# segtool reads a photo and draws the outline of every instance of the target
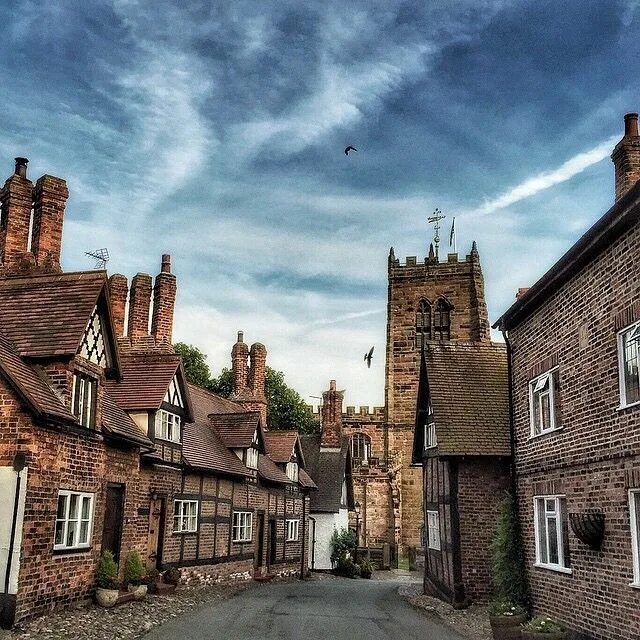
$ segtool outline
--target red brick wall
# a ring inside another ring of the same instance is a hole
[[[553,295],[529,318],[509,333],[513,348],[514,388],[518,486],[529,572],[535,608],[565,621],[575,630],[597,639],[618,640],[635,637],[630,631],[640,627],[640,591],[629,587],[631,572],[631,547],[625,471],[640,468],[640,407],[619,410],[618,369],[616,334],[622,325],[640,317],[640,262],[640,224],[636,224],[625,236],[617,240]],[[590,507],[603,511],[606,519],[606,534],[601,552],[593,553],[570,533],[569,540],[573,574],[569,575],[533,567],[533,493],[544,488],[538,480],[548,481],[547,490],[566,495],[568,512],[578,512]],[[559,366],[562,430],[530,439],[528,380],[553,364]]]

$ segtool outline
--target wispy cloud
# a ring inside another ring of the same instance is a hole
[[[374,309],[365,311],[349,313],[334,318],[320,319],[313,322],[312,324],[317,325],[327,325],[340,323],[351,320],[370,316],[380,314],[382,313],[383,309]]]
[[[619,136],[613,136],[589,150],[578,154],[568,160],[555,170],[548,172],[544,172],[526,180],[496,197],[487,201],[478,208],[467,214],[471,216],[489,214],[526,199],[554,186],[567,181],[591,166],[608,157]]]

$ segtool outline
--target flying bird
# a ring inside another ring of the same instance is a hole
[[[350,151],[356,151],[357,153],[357,149],[354,147],[350,145],[345,148],[344,153],[348,156]]]
[[[364,355],[364,361],[367,362],[367,367],[370,368],[374,350],[374,347],[371,347],[370,351]]]

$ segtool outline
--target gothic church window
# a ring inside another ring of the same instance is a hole
[[[107,354],[102,323],[97,307],[95,307],[91,315],[83,337],[79,352],[80,356],[101,367],[107,367]]]
[[[354,463],[357,464],[367,463],[371,455],[371,440],[368,435],[361,433],[352,434],[351,441],[351,452]]]
[[[425,300],[421,300],[416,315],[416,348],[421,350],[424,346],[426,341],[431,339],[431,305]]]
[[[434,315],[433,330],[433,338],[442,341],[450,339],[450,305],[443,299],[441,298],[437,301]]]

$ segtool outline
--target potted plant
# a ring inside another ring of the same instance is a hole
[[[177,586],[180,582],[181,578],[181,574],[179,570],[175,567],[171,567],[162,574],[163,582],[170,585]]]
[[[509,640],[521,638],[521,625],[527,620],[527,612],[521,605],[508,601],[492,601],[489,611],[489,616],[494,640]]]
[[[360,568],[360,574],[362,578],[369,579],[371,578],[373,572],[374,566],[369,558],[364,558],[358,561]]]
[[[111,551],[105,550],[102,553],[98,561],[96,569],[96,600],[99,605],[106,608],[114,607],[119,597],[118,568],[113,555]]]
[[[490,621],[494,640],[507,640],[520,637],[521,625],[526,619],[526,605],[528,597],[524,566],[524,557],[519,528],[515,501],[510,493],[506,492],[504,499],[500,505],[496,530],[491,545],[491,561],[492,587],[494,599],[490,611]]]
[[[566,640],[567,636],[567,631],[560,623],[546,616],[536,616],[522,627],[522,640]]]
[[[134,550],[128,555],[125,567],[125,579],[127,583],[128,591],[133,594],[136,600],[141,600],[146,596],[148,587],[147,571],[139,555],[138,551]]]

